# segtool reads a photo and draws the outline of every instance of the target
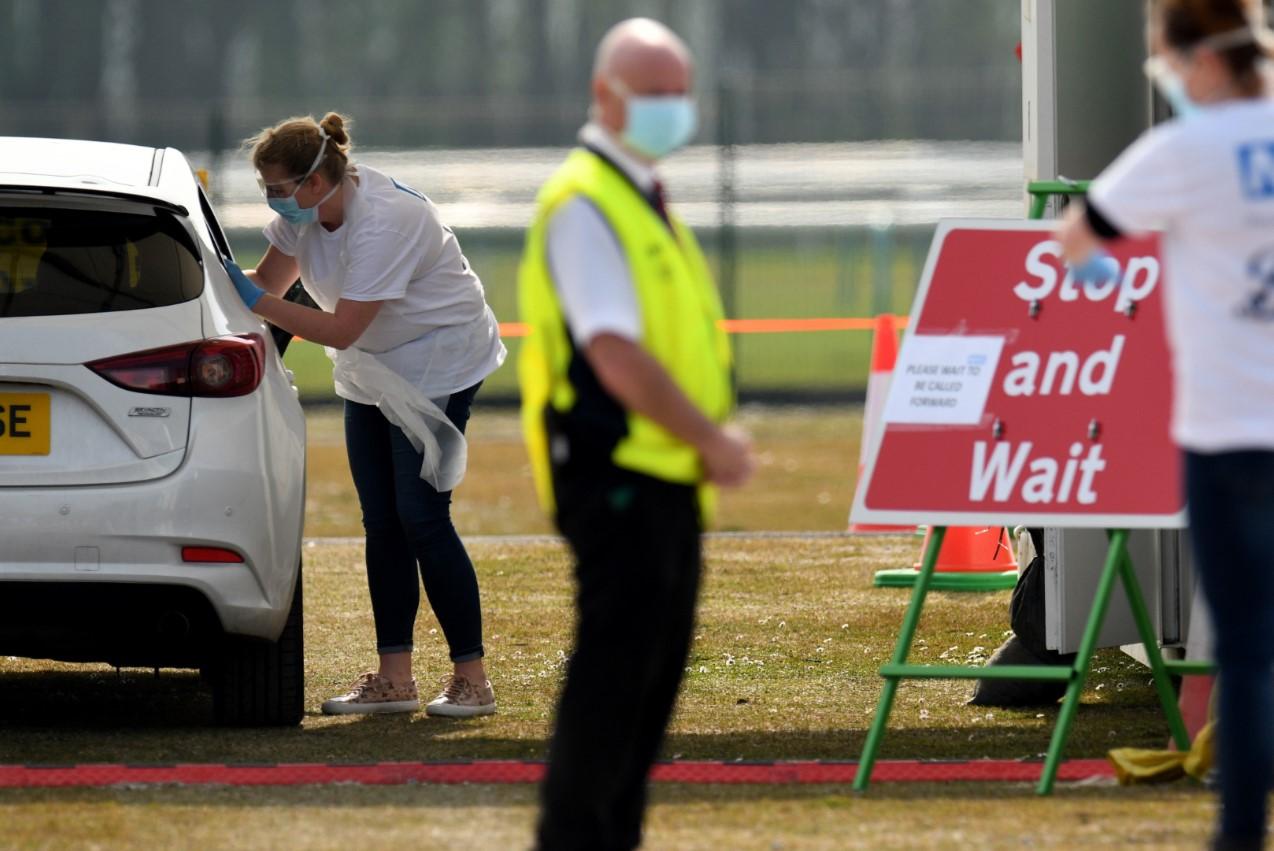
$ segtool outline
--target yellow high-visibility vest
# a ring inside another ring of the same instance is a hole
[[[729,340],[720,327],[722,306],[706,262],[693,233],[670,213],[672,231],[624,175],[594,152],[577,148],[541,190],[519,270],[519,312],[530,331],[522,341],[518,367],[522,401],[523,428],[540,503],[550,514],[555,513],[546,415],[571,417],[579,394],[569,378],[573,359],[583,357],[571,342],[547,261],[547,225],[554,212],[566,201],[582,195],[599,209],[617,238],[627,260],[641,316],[641,345],[669,374],[685,395],[713,422],[723,423],[733,407]],[[698,451],[649,419],[627,411],[625,432],[613,449],[610,459],[616,466],[677,484],[698,485],[704,525],[711,521],[716,492],[706,484]]]

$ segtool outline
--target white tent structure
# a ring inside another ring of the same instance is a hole
[[[1022,26],[1024,167],[1026,180],[1090,179],[1095,176],[1144,130],[1170,115],[1141,70],[1147,55],[1145,4],[1139,0],[1021,0]],[[1077,647],[1099,575],[1107,541],[1100,531],[1048,529],[1045,535],[1046,590],[1046,629],[1049,648],[1069,653]],[[1193,596],[1188,543],[1182,531],[1134,531],[1128,546],[1164,645],[1184,644],[1190,631]],[[1130,645],[1139,639],[1121,587],[1116,589],[1100,642],[1102,646]],[[1191,654],[1210,643],[1206,626],[1191,636]],[[1267,20],[1274,0],[1252,0],[1261,3]],[[1045,215],[1056,215],[1061,202],[1055,198]]]
[[[1142,69],[1146,56],[1144,3],[1135,0],[1022,0],[1023,134],[1026,180],[1090,179],[1102,170],[1113,158],[1153,122],[1154,100]]]

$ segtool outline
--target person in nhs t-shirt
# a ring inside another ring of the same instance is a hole
[[[417,569],[449,647],[453,668],[440,695],[425,708],[428,715],[469,716],[494,713],[495,699],[484,669],[481,611],[476,573],[450,518],[451,491],[463,474],[467,454],[463,433],[478,386],[503,362],[506,353],[480,281],[432,203],[423,195],[376,170],[349,162],[350,140],[344,116],[329,112],[319,123],[308,117],[287,120],[250,139],[252,160],[266,201],[278,215],[264,230],[270,246],[257,269],[244,272],[231,264],[227,268],[246,306],[284,330],[329,347],[337,392],[344,400],[347,451],[366,530],[366,566],[375,625],[379,669],[359,675],[347,694],[327,700],[321,708],[328,714],[411,712],[420,707],[412,671],[413,631],[419,603]],[[298,276],[320,310],[280,299]]]
[[[1159,0],[1150,5],[1151,59],[1146,69],[1177,118],[1147,132],[1093,182],[1085,204],[1072,207],[1058,236],[1079,280],[1106,280],[1115,264],[1100,246],[1123,235],[1158,229],[1163,232],[1168,332],[1175,378],[1172,432],[1184,455],[1185,483],[1195,560],[1216,627],[1216,655],[1220,673],[1219,750],[1222,808],[1215,848],[1263,848],[1268,792],[1274,779],[1274,555],[1267,538],[1274,519],[1274,106],[1267,84],[1267,35],[1258,6],[1237,0]]]

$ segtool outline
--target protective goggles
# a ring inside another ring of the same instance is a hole
[[[267,198],[288,198],[295,194],[306,179],[315,172],[323,160],[329,135],[320,127],[321,144],[318,152],[309,169],[300,177],[290,178],[279,181],[268,182],[257,172],[256,181],[263,196]],[[290,185],[295,184],[295,188],[284,196],[276,188]]]

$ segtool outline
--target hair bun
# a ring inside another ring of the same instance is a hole
[[[346,129],[347,119],[341,114],[334,112],[327,112],[319,123],[320,126],[337,145],[344,146],[349,144],[349,136]]]

